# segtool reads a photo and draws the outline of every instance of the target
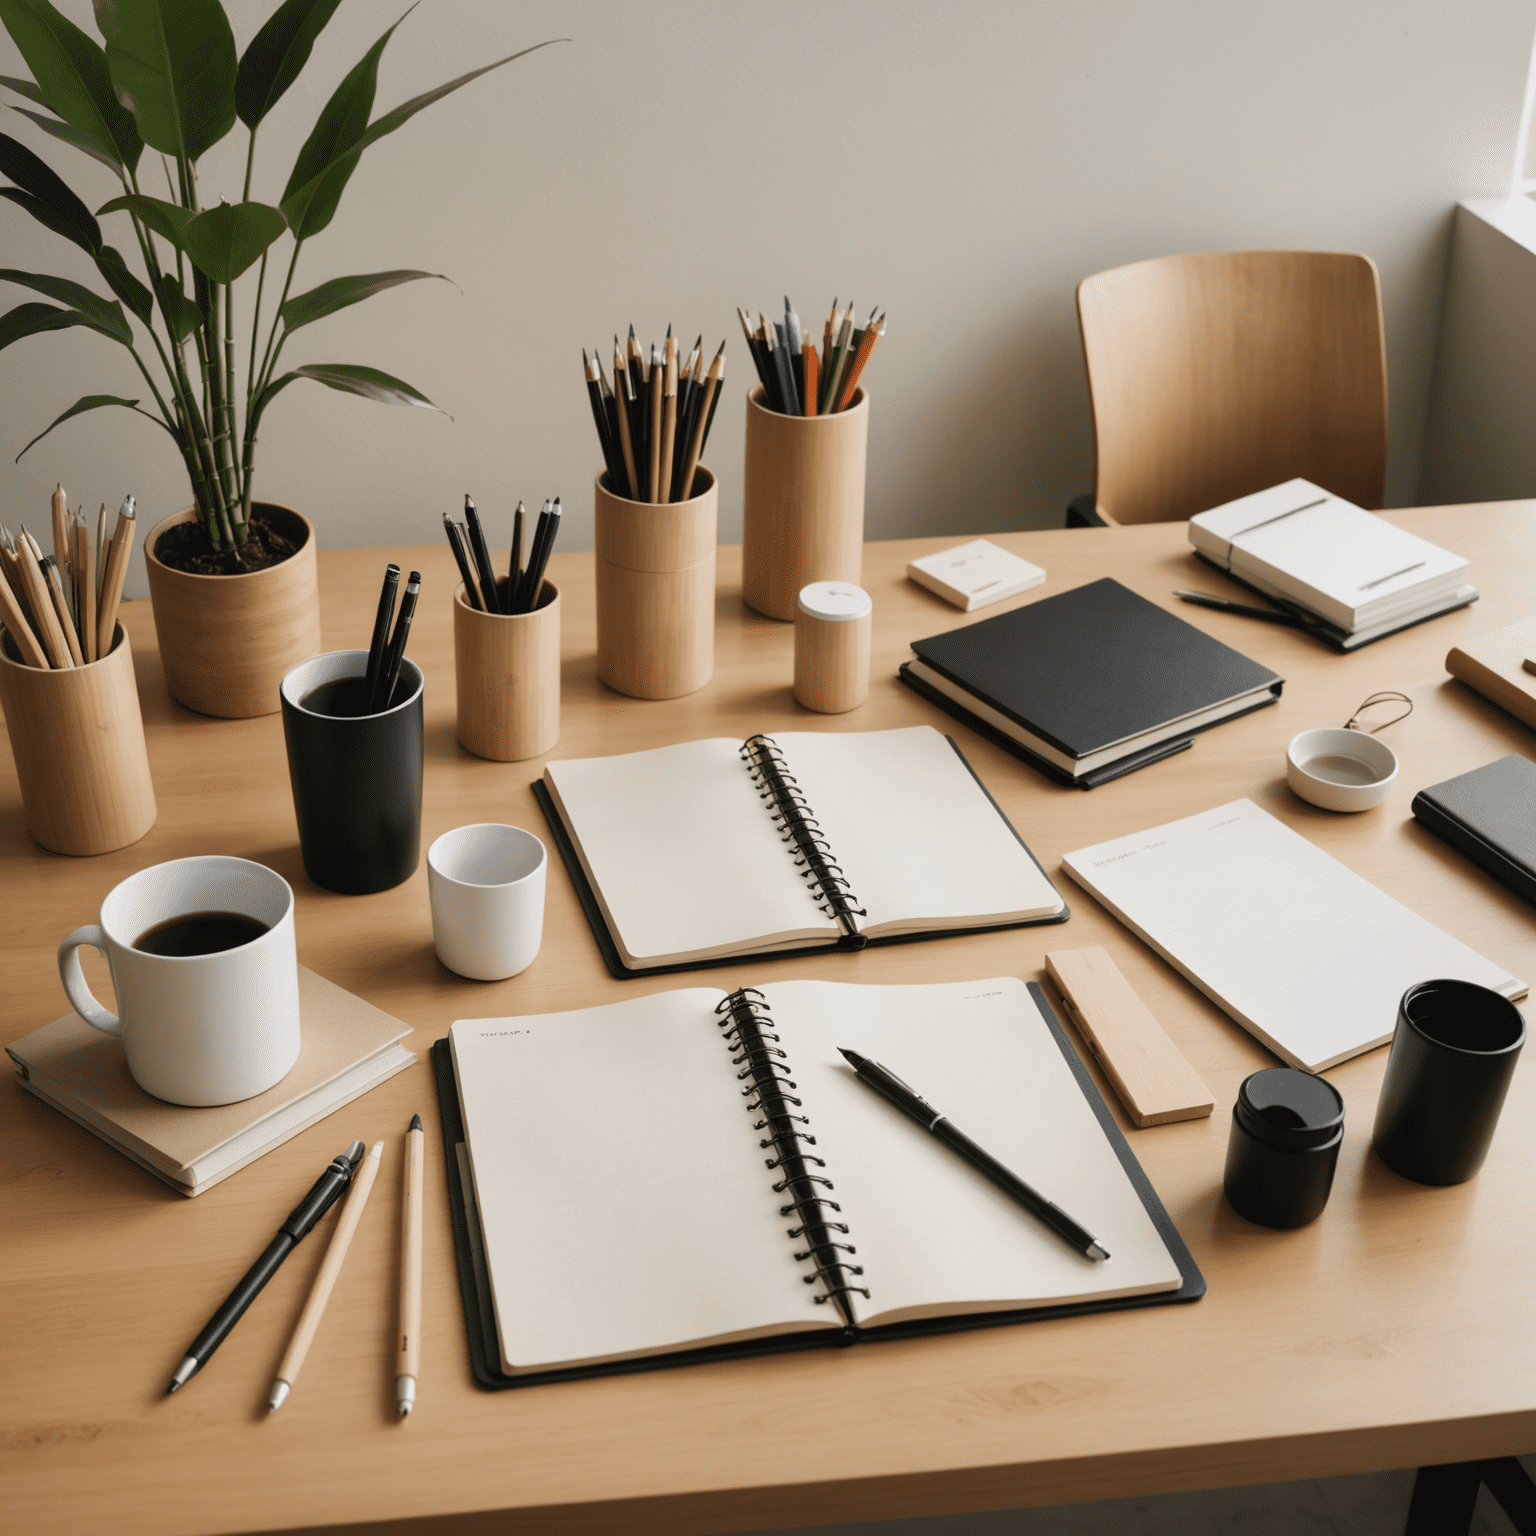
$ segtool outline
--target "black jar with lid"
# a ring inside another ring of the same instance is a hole
[[[1236,1213],[1259,1225],[1282,1229],[1301,1227],[1318,1217],[1328,1200],[1343,1134],[1344,1104],[1336,1088],[1319,1077],[1294,1068],[1271,1068],[1252,1074],[1242,1083],[1235,1103],[1224,1176],[1225,1196]]]

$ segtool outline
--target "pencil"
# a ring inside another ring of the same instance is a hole
[[[649,403],[648,414],[649,481],[647,501],[654,504],[660,500],[660,460],[663,407],[663,372],[658,351],[653,341],[648,374]]]
[[[506,613],[514,612],[513,604],[521,576],[521,566],[525,513],[524,502],[520,499],[515,510],[513,531],[509,553],[509,567],[508,571]]]
[[[53,556],[62,577],[67,575],[70,562],[70,547],[68,527],[67,497],[60,482],[52,495],[50,504],[53,542]]]
[[[843,376],[851,359],[854,312],[851,302],[844,316],[842,326],[837,339],[833,364],[822,405],[823,413],[833,414],[834,403],[838,398]]]
[[[850,403],[860,375],[866,366],[872,353],[885,331],[885,319],[882,315],[878,322],[872,322],[865,330],[852,366],[843,384],[837,409],[844,410]]]
[[[631,392],[630,377],[617,339],[615,335],[614,369],[618,406],[617,412],[620,449],[626,477],[626,492],[630,500],[639,500],[639,483],[636,462],[632,416],[635,401]]]
[[[415,1404],[417,1380],[419,1374],[422,1252],[422,1204],[425,1138],[420,1116],[414,1114],[407,1131],[403,1200],[401,1251],[401,1283],[397,1359],[396,1401],[400,1418],[408,1417]]]
[[[49,669],[49,659],[33,632],[22,605],[8,581],[0,581],[0,622],[13,639],[18,652],[28,666],[43,669]]]
[[[269,1414],[281,1407],[296,1380],[338,1277],[379,1168],[384,1144],[380,1141],[375,1143],[354,1179],[321,1266],[316,1275],[304,1307],[276,1374],[268,1399]]]
[[[107,505],[102,503],[99,511],[95,543],[95,568],[99,601],[101,583],[105,573],[108,538],[107,529]]]
[[[616,493],[618,489],[615,447],[610,433],[608,417],[599,382],[599,369],[595,357],[589,358],[584,348],[582,354],[590,404],[600,443],[600,447],[611,487]]]
[[[79,621],[79,633],[87,664],[97,661],[96,602],[97,593],[94,549],[82,509],[77,515],[73,532],[76,552],[75,571]]]
[[[475,611],[484,611],[477,589],[477,585],[472,572],[464,538],[459,529],[448,514],[443,513],[444,530],[457,564],[465,590],[466,603]]]
[[[701,456],[713,402],[723,378],[725,341],[720,347],[711,363],[703,389],[703,394],[695,426],[692,432],[686,461],[680,485],[680,500],[691,500],[693,483]]]
[[[669,338],[663,388],[663,407],[660,461],[661,472],[665,479],[659,499],[668,502],[672,501],[673,464],[677,421],[678,393],[678,363],[675,339]]]
[[[42,566],[49,588],[49,592],[72,663],[76,667],[84,665],[84,657],[72,617],[68,600],[57,562],[51,555],[43,559]]]
[[[502,612],[495,577],[482,524],[472,498],[466,493],[464,499],[465,518],[469,537],[469,547],[479,579],[485,611],[493,614]]]
[[[807,338],[803,343],[803,363],[805,415],[813,418],[817,413],[818,383],[819,374],[817,353],[813,342]]]
[[[18,553],[28,608],[40,632],[43,646],[53,667],[57,669],[70,668],[73,663],[55,612],[34,544],[23,525],[17,541]]]
[[[102,592],[98,607],[98,657],[106,657],[113,648],[118,611],[136,524],[135,499],[131,494],[125,496],[119,510],[102,579]]]

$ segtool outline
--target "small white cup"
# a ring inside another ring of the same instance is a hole
[[[1373,808],[1386,800],[1399,771],[1398,760],[1390,747],[1373,735],[1347,728],[1319,728],[1298,733],[1289,744],[1287,754],[1287,780],[1294,792],[1312,804],[1335,812],[1350,813]]]
[[[150,866],[119,883],[103,900],[99,923],[78,927],[58,948],[58,965],[65,992],[80,1018],[100,1031],[122,1039],[130,1073],[144,1091],[170,1103],[189,1106],[223,1105],[249,1098],[279,1083],[295,1063],[301,1048],[293,892],[282,876],[259,864],[236,857],[199,855]],[[267,932],[236,948],[189,956],[153,954],[133,947],[148,930],[168,919],[203,911],[240,913],[267,924]],[[121,1017],[103,1009],[86,984],[78,955],[81,945],[98,948],[108,960]]]
[[[540,839],[521,828],[487,822],[460,827],[438,837],[427,851],[428,876],[435,948],[441,963],[460,976],[480,980],[502,980],[521,973],[535,958],[541,944],[547,861],[546,849]]]

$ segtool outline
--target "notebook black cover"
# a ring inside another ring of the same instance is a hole
[[[1011,924],[991,924],[871,938],[840,938],[823,945],[803,946],[633,969],[625,964],[578,856],[546,785],[541,778],[530,786],[544,816],[609,971],[618,980],[728,966],[765,960],[816,955],[839,949],[850,951],[1023,927],[1057,924],[1069,920],[1071,908],[1064,903],[1060,914]],[[1056,888],[1043,867],[982,782],[952,737],[945,737],[1005,826],[1052,887]]]
[[[1530,904],[1536,907],[1536,764],[1516,752],[1494,762],[1419,792],[1412,801],[1411,812],[1424,826]]]
[[[1037,984],[1028,983],[1029,993],[1179,1270],[1182,1283],[1176,1291],[1059,1306],[921,1320],[864,1330],[852,1329],[776,1337],[636,1359],[544,1371],[513,1377],[503,1373],[477,1222],[465,1204],[467,1161],[459,1163],[464,1130],[448,1039],[435,1041],[431,1053],[441,1114],[450,1211],[472,1371],[478,1386],[495,1390],[812,1349],[834,1348],[891,1338],[908,1338],[1117,1310],[1126,1310],[1196,1301],[1206,1294],[1207,1285],[1178,1231]]]
[[[916,657],[1072,759],[1079,759],[1227,700],[1265,687],[1277,698],[1284,679],[1108,577],[973,624],[912,643]]]

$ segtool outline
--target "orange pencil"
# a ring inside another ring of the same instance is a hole
[[[854,362],[842,387],[837,407],[839,411],[845,409],[851,399],[858,380],[876,345],[885,332],[886,321],[883,314],[879,320],[866,327],[864,335],[855,357]]]
[[[805,339],[802,348],[804,375],[804,415],[808,417],[816,417],[819,386],[818,359],[816,348],[811,340]]]

